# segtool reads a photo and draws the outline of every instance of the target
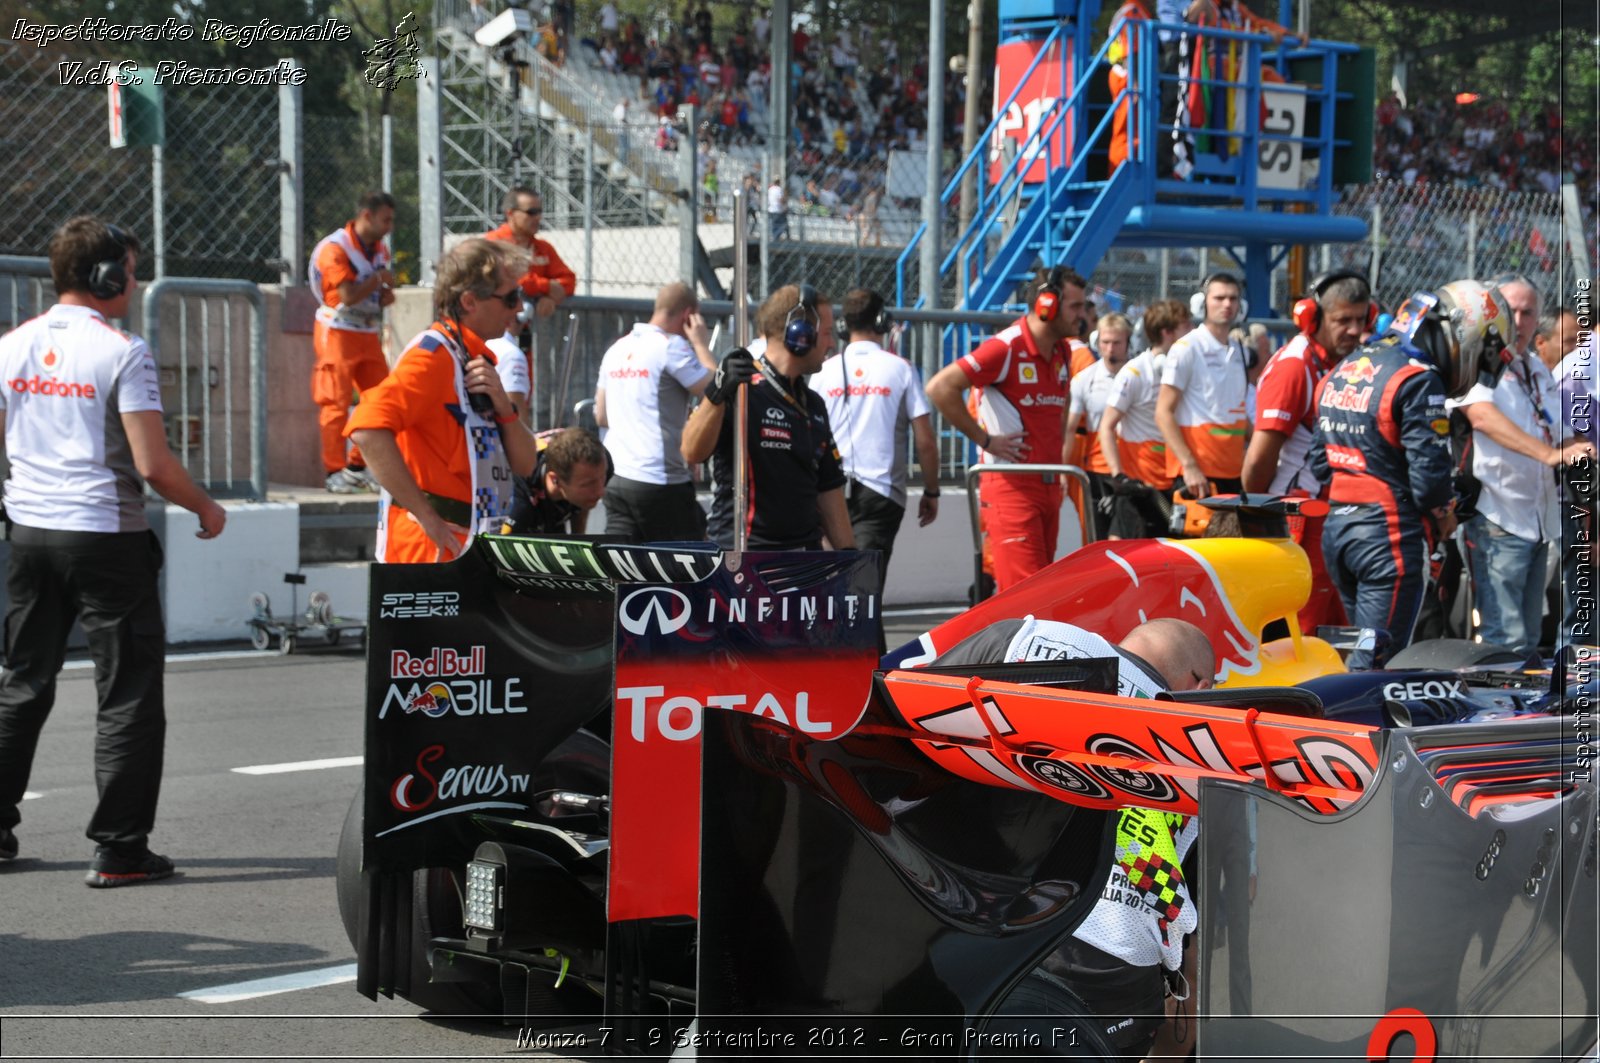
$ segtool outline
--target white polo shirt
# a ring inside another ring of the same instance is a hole
[[[615,342],[602,358],[596,390],[605,392],[607,428],[602,428],[601,437],[612,457],[617,475],[629,480],[659,485],[689,482],[691,474],[679,448],[688,414],[692,389],[707,381],[713,372],[702,364],[688,341],[647,322],[636,324],[632,332]]]
[[[871,342],[861,341],[849,343],[840,354],[829,357],[809,384],[824,399],[846,476],[904,507],[907,501],[908,427],[913,419],[931,412],[917,372],[907,361]]]
[[[1173,414],[1186,443],[1206,476],[1234,478],[1240,476],[1248,427],[1248,388],[1243,353],[1238,344],[1229,340],[1217,340],[1206,327],[1197,327],[1173,343],[1164,362],[1161,383],[1178,389],[1181,395]],[[1168,452],[1168,471],[1175,476],[1182,474],[1176,456]]]
[[[1538,542],[1557,538],[1558,530],[1555,473],[1544,463],[1501,446],[1483,432],[1473,432],[1473,474],[1483,485],[1477,508],[1482,515],[1502,529],[1525,540]],[[1494,390],[1477,383],[1460,399],[1446,401],[1447,409],[1461,408],[1490,401],[1512,424],[1533,438],[1551,445],[1560,443],[1559,402],[1555,380],[1547,367],[1534,355],[1525,353],[1509,366]]]
[[[519,393],[527,397],[530,405],[532,393],[531,373],[528,356],[521,350],[514,335],[509,331],[502,336],[486,341],[486,345],[495,356],[497,370],[503,390],[508,393]]]
[[[4,489],[4,507],[11,522],[33,528],[113,533],[148,530],[142,485],[120,415],[126,413],[162,410],[158,369],[144,340],[111,327],[99,313],[86,307],[59,304],[0,338],[0,377],[4,390],[5,442],[11,468]]]

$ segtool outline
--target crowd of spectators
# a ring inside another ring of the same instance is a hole
[[[893,28],[871,25],[845,26],[821,35],[812,23],[798,19],[791,35],[791,210],[819,216],[875,219],[880,204],[915,210],[916,200],[895,201],[887,192],[887,166],[891,151],[925,148],[929,82],[926,57],[918,50],[903,55]],[[703,153],[764,144],[773,77],[770,9],[753,6],[719,18],[703,0],[688,0],[679,12],[662,5],[647,19],[620,13],[614,0],[603,0],[583,40],[600,68],[638,80],[639,91],[632,112],[654,114],[661,125],[655,142],[661,150],[676,150],[686,134]],[[1501,100],[1475,96],[1411,101],[1407,106],[1391,94],[1377,106],[1373,160],[1376,177],[1415,185],[1554,194],[1565,180],[1576,181],[1586,215],[1592,215],[1596,193],[1593,137],[1568,127],[1557,105],[1523,114]],[[958,160],[967,80],[958,74],[945,78],[942,141],[948,162]],[[540,28],[539,49],[557,62],[565,56],[572,19],[571,0],[555,0],[549,24]],[[682,108],[697,106],[700,126],[691,133],[682,121]]]
[[[859,220],[869,238],[878,237],[877,209],[886,199],[887,160],[891,151],[922,148],[926,139],[928,70],[925,56],[902,58],[895,34],[870,26],[844,28],[824,40],[805,24],[797,24],[792,33],[791,73],[792,207],[802,213]],[[700,110],[694,141],[701,152],[765,143],[772,79],[770,11],[764,8],[741,9],[730,25],[720,25],[707,5],[690,0],[679,14],[660,9],[646,25],[636,16],[623,17],[612,0],[606,0],[596,13],[593,36],[584,39],[602,70],[638,79],[640,109],[656,116],[661,126],[655,141],[661,150],[678,150],[683,130],[682,109],[691,104]],[[959,151],[965,87],[961,77],[946,78],[944,148]],[[559,19],[552,32],[561,39]]]
[[[1593,182],[1594,144],[1589,135],[1566,129],[1560,107],[1554,104],[1533,113],[1518,113],[1501,101],[1464,94],[1460,99],[1423,100],[1405,108],[1393,94],[1383,99],[1377,109],[1373,167],[1380,175],[1411,183],[1430,183],[1556,194],[1568,173],[1582,186]]]

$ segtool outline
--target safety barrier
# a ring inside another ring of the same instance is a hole
[[[1092,499],[1092,484],[1088,473],[1079,466],[1064,464],[1021,464],[995,463],[986,465],[975,465],[967,469],[965,476],[969,513],[974,549],[974,579],[972,587],[973,605],[984,598],[983,561],[984,530],[981,517],[979,482],[982,476],[990,474],[1006,474],[1022,476],[1045,476],[1058,475],[1078,480],[1085,505],[1076,508],[1080,526],[1081,544],[1086,545],[1096,540],[1094,521],[1088,517],[1088,506]]]
[[[143,290],[144,334],[160,370],[169,441],[190,474],[213,495],[265,499],[267,490],[267,450],[266,321],[264,297],[259,287],[249,281],[172,277],[157,280]],[[240,299],[247,305],[248,322],[235,309]]]
[[[532,324],[535,428],[573,423],[569,414],[575,403],[594,395],[601,358],[612,343],[652,315],[650,300],[581,295],[564,301],[560,313]],[[898,325],[888,345],[907,358],[926,381],[954,356],[965,353],[990,335],[1015,321],[1015,315],[960,311],[889,308]],[[941,480],[958,480],[975,458],[975,451],[963,435],[946,430],[940,433]],[[712,351],[719,358],[733,347],[731,324],[733,304],[727,301],[705,301],[700,304],[702,313],[713,328]]]

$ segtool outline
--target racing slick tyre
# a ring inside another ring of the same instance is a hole
[[[1479,643],[1461,639],[1441,638],[1414,643],[1395,653],[1385,666],[1385,670],[1426,669],[1433,670],[1452,670],[1466,668],[1491,668],[1499,666],[1519,666],[1526,663],[1526,658],[1511,648],[1489,643]]]
[[[434,935],[459,935],[462,925],[459,888],[448,868],[436,867],[417,870],[413,875],[411,989],[407,999],[422,1008],[438,1013],[479,1015],[499,1014],[503,1008],[499,986],[474,982],[431,983],[425,944]],[[562,790],[598,795],[609,794],[610,745],[589,731],[580,730],[569,736],[541,761],[533,776],[535,793]],[[351,944],[355,948],[360,913],[364,786],[355,793],[341,829],[336,862],[336,894],[341,920]],[[592,1010],[599,999],[585,989],[575,986],[558,994],[559,1009],[576,1015]],[[593,817],[595,813],[554,809],[541,800],[539,807],[545,818]],[[605,824],[572,822],[571,828],[603,832]]]
[[[412,882],[412,912],[409,1001],[424,1010],[444,1014],[481,1015],[498,1014],[502,1008],[498,987],[485,983],[463,982],[432,983],[425,943],[436,933],[459,933],[462,923],[458,894],[449,869],[436,867],[416,870]],[[341,830],[336,862],[336,893],[341,920],[352,947],[356,946],[361,894],[361,857],[364,790],[361,786],[355,794]]]

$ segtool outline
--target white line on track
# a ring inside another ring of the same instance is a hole
[[[295,762],[239,767],[231,769],[235,773],[250,775],[265,775],[355,766],[363,764],[363,756],[354,756]]]
[[[201,661],[218,661],[276,657],[275,653],[253,650],[239,650],[180,653],[168,653],[165,658],[166,663],[183,663]],[[64,665],[62,670],[77,670],[92,669],[95,663],[90,659],[68,661]]]
[[[25,791],[22,797],[23,800],[37,799],[42,797],[45,795],[41,792]]]
[[[264,978],[179,993],[177,997],[207,1004],[226,1004],[254,998],[305,989],[350,982],[356,980],[356,964],[351,963],[329,968]]]
[[[954,616],[965,610],[966,606],[953,605],[947,606],[932,605],[923,607],[906,607],[880,610],[880,615],[886,618],[943,615]]]

